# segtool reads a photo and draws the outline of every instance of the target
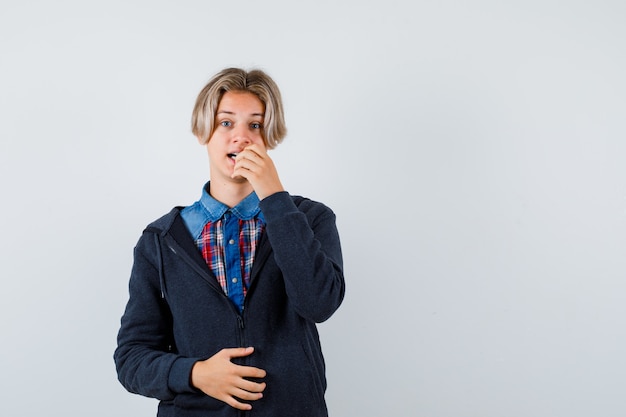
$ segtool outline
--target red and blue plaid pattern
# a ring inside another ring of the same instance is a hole
[[[228,295],[228,287],[226,282],[225,253],[224,230],[223,232],[224,219],[222,218],[214,222],[209,222],[205,225],[203,230],[196,243],[210,269],[216,277],[225,294]],[[245,295],[249,286],[251,271],[255,256],[256,248],[264,229],[264,222],[258,218],[246,220],[238,219],[239,229],[239,246],[241,273],[244,282],[243,291]]]

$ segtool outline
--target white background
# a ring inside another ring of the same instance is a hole
[[[117,381],[112,358],[118,326],[125,302],[133,247],[144,226],[176,205],[195,202],[208,175],[207,156],[188,130],[195,95],[215,72],[227,66],[260,67],[273,76],[283,91],[289,136],[272,154],[288,191],[325,202],[336,212],[344,250],[347,293],[343,307],[320,328],[328,368],[330,416],[507,417],[626,416],[626,253],[626,4],[622,1],[392,1],[95,1],[1,1],[0,6],[0,193],[1,197],[0,416],[154,416],[157,401],[127,393]]]

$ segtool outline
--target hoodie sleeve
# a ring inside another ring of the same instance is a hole
[[[156,233],[144,233],[134,250],[134,260],[129,285],[129,299],[122,317],[117,340],[118,344],[114,354],[114,358],[119,381],[130,392],[163,400],[171,400],[177,392],[195,392],[190,383],[191,368],[197,359],[185,358],[178,355],[173,345],[172,326],[172,317],[166,301],[162,296],[159,275],[159,244]]]
[[[279,192],[264,199],[259,203],[266,222],[266,231],[273,250],[275,259],[283,274],[287,294],[297,311],[303,318],[318,323],[327,320],[338,308],[343,300],[345,289],[340,241],[335,221],[335,214],[323,204],[307,199],[302,199],[297,206],[293,198],[286,192]]]

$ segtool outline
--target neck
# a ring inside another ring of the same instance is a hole
[[[231,208],[235,206],[253,192],[253,188],[248,181],[241,183],[236,183],[215,181],[211,180],[210,187],[210,195],[217,200]]]

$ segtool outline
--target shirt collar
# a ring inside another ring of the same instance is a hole
[[[207,183],[203,189],[200,201],[203,206],[206,210],[209,216],[208,221],[216,221],[224,216],[224,214],[230,210],[232,213],[242,220],[249,220],[255,217],[260,211],[259,202],[260,200],[254,191],[247,196],[239,203],[235,207],[231,208],[211,196],[209,192],[210,183]]]

